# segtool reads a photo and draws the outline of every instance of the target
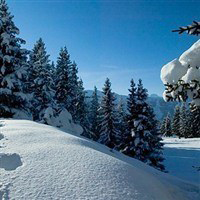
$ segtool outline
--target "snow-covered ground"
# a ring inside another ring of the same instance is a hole
[[[165,142],[164,149],[164,156],[166,159],[164,163],[169,173],[180,178],[200,185],[200,171],[197,170],[198,165],[200,168],[200,138],[188,139],[168,138],[164,138],[164,144]]]
[[[50,199],[59,200],[65,199],[66,200],[134,200],[184,200],[188,199],[195,200],[199,199],[199,190],[197,185],[182,181],[174,177],[156,170],[139,161],[128,157],[94,142],[66,133],[52,127],[25,120],[3,120],[4,126],[0,128],[1,132],[0,137],[0,199],[35,200],[46,200]]]

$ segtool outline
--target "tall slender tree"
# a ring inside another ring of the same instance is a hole
[[[200,108],[193,105],[191,105],[190,114],[188,117],[187,123],[188,121],[189,125],[188,126],[190,130],[188,136],[188,137],[192,137],[196,138],[200,137]]]
[[[189,133],[188,120],[188,114],[186,106],[186,103],[182,103],[180,113],[180,137],[184,137],[187,138]]]
[[[79,98],[79,88],[80,84],[78,76],[78,70],[77,65],[74,60],[71,66],[71,68],[69,76],[69,84],[71,89],[70,94],[70,98],[71,96],[70,101],[69,108],[68,108],[74,120],[75,118],[76,120],[76,115],[77,109]]]
[[[136,108],[137,97],[136,93],[137,89],[135,85],[133,78],[130,83],[129,95],[127,101],[127,112],[126,116],[127,128],[125,132],[121,146],[122,150],[121,151],[126,154],[130,156],[134,156],[135,155],[134,148],[135,144],[134,146],[135,129],[134,122],[135,121],[137,117],[137,113]]]
[[[15,25],[13,21],[13,17],[8,10],[8,7],[5,0],[0,0],[0,92],[1,90],[0,99],[0,117],[4,117],[7,118],[11,117],[18,118],[30,118],[30,113],[27,109],[28,105],[27,104],[27,100],[26,95],[24,95],[23,87],[25,83],[25,78],[24,74],[27,69],[27,56],[28,52],[26,49],[22,49],[21,45],[26,43],[23,39],[16,37],[19,33],[19,29]]]
[[[164,131],[163,136],[167,137],[171,137],[172,135],[171,119],[169,112],[164,120]]]
[[[174,114],[172,121],[172,135],[177,135],[179,137],[181,136],[180,129],[180,106],[176,105],[178,106],[175,107]]]
[[[165,145],[161,142],[162,140],[161,133],[159,130],[158,126],[158,122],[156,118],[152,107],[148,106],[148,129],[150,130],[150,134],[146,136],[149,138],[147,139],[149,147],[148,158],[147,163],[157,169],[163,171],[165,171],[165,167],[163,164],[164,159],[163,154],[163,145]]]
[[[100,135],[99,142],[111,148],[113,148],[119,144],[119,134],[116,127],[117,126],[117,122],[115,110],[115,102],[114,104],[115,99],[113,94],[111,90],[111,83],[109,79],[107,78],[104,85],[103,92],[104,95],[101,104],[101,108],[100,112],[101,114],[100,131]]]
[[[100,135],[99,130],[99,106],[100,108],[98,97],[97,91],[97,87],[95,85],[94,90],[92,95],[92,99],[91,101],[89,113],[90,113],[89,116],[90,130],[93,134],[93,138],[96,142],[99,138],[99,133]]]
[[[69,110],[71,103],[71,91],[70,78],[70,72],[72,64],[70,60],[70,56],[68,52],[66,47],[62,48],[61,48],[57,62],[56,73],[56,84],[55,88],[56,88],[55,98],[58,104],[61,108],[66,108],[69,112]]]
[[[51,74],[50,69],[50,63],[49,56],[46,51],[45,44],[41,38],[36,42],[36,43],[31,53],[30,52],[29,69],[28,79],[32,93],[32,99],[31,101],[32,105],[33,119],[37,121],[42,121],[45,113],[46,109],[53,106],[53,99],[55,92],[53,89],[53,85],[54,85]]]

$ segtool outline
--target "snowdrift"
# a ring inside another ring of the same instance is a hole
[[[0,199],[18,199],[45,200],[49,199],[70,200],[88,199],[93,200],[184,200],[189,199],[194,200],[198,199],[198,187],[189,183],[183,182],[180,180],[156,170],[135,159],[129,158],[119,153],[94,142],[64,132],[53,127],[26,120],[2,120],[4,125],[0,129]]]

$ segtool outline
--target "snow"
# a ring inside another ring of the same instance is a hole
[[[196,89],[194,90],[198,82],[199,85],[200,77],[200,40],[196,42],[177,59],[174,60],[163,66],[161,70],[161,79],[164,85],[165,84],[170,84],[171,86],[166,88],[167,92],[163,94],[164,100],[167,101],[170,99],[166,96],[172,97],[176,100],[176,97],[182,98],[181,94],[185,93],[185,96],[189,96],[190,98],[195,99],[196,97],[197,96],[193,93],[198,93]],[[186,82],[187,86],[188,87],[182,87]],[[199,106],[199,102],[197,102],[198,104]]]
[[[0,199],[29,199],[33,200],[54,199],[81,200],[79,199],[100,200],[115,200],[120,199],[133,200],[184,200],[188,199],[195,200],[199,199],[198,188],[195,184],[185,182],[167,174],[161,172],[141,162],[110,149],[100,144],[63,132],[56,128],[42,124],[26,120],[3,120],[4,125],[0,129],[1,135],[0,144],[1,148],[0,161]]]
[[[180,139],[176,138],[163,138],[164,140],[164,156],[166,159],[164,163],[169,173],[182,179],[185,180],[199,184],[200,182],[200,171],[197,171],[196,167],[200,165],[200,138],[185,139],[183,138]]]
[[[162,80],[164,84],[173,84],[178,82],[178,80],[180,80],[182,76],[186,74],[187,70],[187,68],[182,65],[179,61],[178,59],[174,59],[174,60],[163,66],[163,68],[161,70],[161,80]]]
[[[200,64],[200,40],[199,40],[195,43],[178,58],[180,59],[175,59],[167,64],[163,66],[163,67],[161,70],[161,79],[165,85],[167,83],[172,84],[177,84],[178,80],[183,80],[187,83],[188,83],[194,79],[199,81],[200,79],[200,68],[199,70]]]
[[[188,67],[189,64],[191,67],[195,67],[200,65],[200,40],[199,40],[196,42],[187,50],[180,56],[179,60],[182,64],[183,66]]]

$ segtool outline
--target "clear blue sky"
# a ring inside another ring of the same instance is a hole
[[[11,12],[14,16],[15,23],[20,30],[20,36],[27,41],[26,48],[32,49],[35,42],[40,36],[45,41],[50,58],[55,62],[61,47],[66,45],[71,56],[71,59],[77,62],[79,70],[79,74],[83,80],[86,89],[93,89],[95,84],[101,90],[107,76],[112,81],[112,90],[120,94],[127,94],[131,77],[136,81],[140,78],[143,80],[144,86],[148,89],[150,94],[154,93],[161,95],[164,89],[160,77],[160,70],[163,65],[177,57],[194,43],[199,37],[184,35],[179,35],[170,31],[182,25],[190,24],[194,20],[200,20],[200,2],[196,1],[105,1],[94,1],[44,0],[7,0]]]

